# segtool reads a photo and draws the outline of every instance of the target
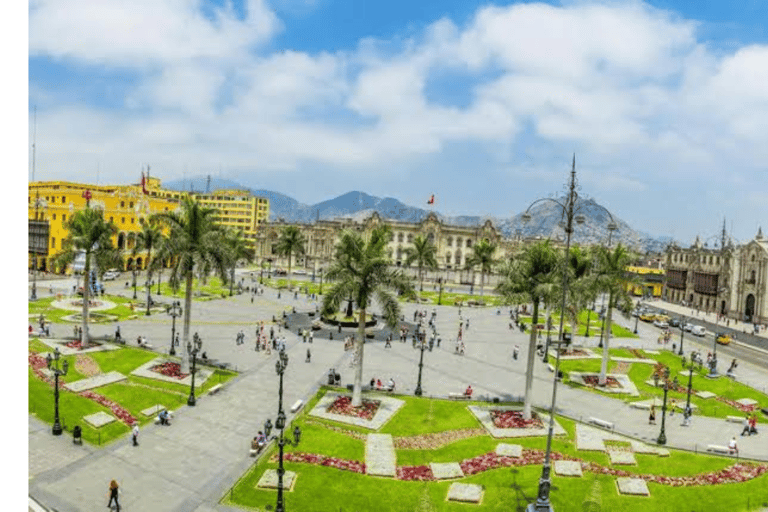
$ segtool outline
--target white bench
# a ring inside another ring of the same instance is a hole
[[[467,400],[471,399],[471,395],[468,395],[464,393],[452,393],[454,392],[448,394],[449,399],[467,399]]]
[[[291,413],[294,413],[298,411],[304,404],[303,400],[299,399],[292,405],[290,409]]]
[[[224,387],[223,384],[219,383],[209,389],[208,394],[211,395],[218,393]]]
[[[711,444],[707,446],[707,451],[722,453],[726,453],[727,454],[731,452],[731,451],[727,446],[717,445],[713,445]]]
[[[590,417],[589,422],[602,427],[612,430],[614,429],[614,423],[604,420],[599,419],[594,417]]]
[[[726,417],[726,421],[736,423],[741,423],[743,422],[745,418],[743,417],[730,415]]]

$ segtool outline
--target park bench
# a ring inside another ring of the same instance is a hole
[[[299,399],[292,405],[290,409],[291,413],[295,413],[296,412],[302,407],[304,403],[303,400]]]
[[[720,453],[730,453],[731,451],[727,446],[717,445],[713,445],[711,444],[707,446],[707,451],[715,452]]]
[[[465,393],[459,393],[451,392],[447,395],[449,399],[459,400],[464,399],[468,400],[471,399],[471,395],[469,395]]]
[[[598,426],[608,429],[613,430],[614,428],[614,423],[604,420],[593,417],[589,417],[589,422]]]
[[[220,383],[215,385],[209,389],[208,394],[211,395],[218,393],[224,387],[222,383]]]
[[[728,415],[726,418],[726,421],[736,423],[741,423],[744,421],[744,417]]]

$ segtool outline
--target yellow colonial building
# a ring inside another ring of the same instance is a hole
[[[218,224],[236,229],[242,230],[244,238],[254,247],[256,242],[259,227],[268,221],[269,211],[269,201],[265,198],[253,196],[248,190],[217,190],[212,193],[195,193],[191,195],[204,206],[217,210],[215,220]]]

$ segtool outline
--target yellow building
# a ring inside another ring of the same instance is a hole
[[[661,268],[634,266],[628,266],[626,270],[634,276],[638,278],[640,284],[636,285],[629,285],[628,288],[634,296],[646,296],[661,297],[663,288],[665,271]]]
[[[204,206],[218,210],[214,220],[219,224],[224,226],[242,230],[244,238],[248,241],[251,247],[255,247],[259,227],[268,221],[269,213],[269,203],[267,199],[251,195],[250,191],[242,190],[217,190],[211,193],[195,193],[191,196]]]

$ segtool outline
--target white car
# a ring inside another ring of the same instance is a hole
[[[103,281],[115,280],[120,275],[118,271],[114,270],[109,270],[104,273],[103,277]]]
[[[295,275],[306,275],[307,273],[307,271],[303,269],[297,269],[292,272]]]
[[[691,332],[694,325],[689,323],[685,323],[683,327],[682,327],[684,331],[689,332]]]
[[[656,319],[658,320],[654,320],[653,325],[657,327],[663,329],[667,329],[669,326],[667,321],[661,320]]]
[[[690,330],[691,334],[701,337],[705,336],[706,332],[705,328],[701,326],[693,325]]]

